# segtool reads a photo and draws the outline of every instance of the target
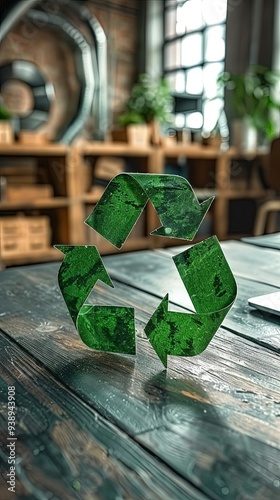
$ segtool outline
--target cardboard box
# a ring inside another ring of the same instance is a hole
[[[46,216],[29,216],[9,216],[0,218],[0,254],[2,259],[11,257],[20,256],[31,253],[35,254],[46,250],[50,247],[51,239],[51,232],[49,218]]]
[[[30,146],[43,145],[47,143],[48,143],[48,138],[47,133],[43,132],[38,132],[26,130],[19,132],[19,134],[18,139],[21,144],[32,145]]]
[[[11,144],[14,140],[14,134],[12,124],[10,121],[0,120],[0,143],[3,144]]]

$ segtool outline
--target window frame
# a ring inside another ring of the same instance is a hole
[[[196,130],[203,130],[204,126],[204,113],[203,113],[205,105],[210,99],[212,101],[216,98],[223,100],[223,91],[218,92],[218,87],[216,95],[208,98],[205,94],[205,82],[202,80],[203,87],[202,92],[195,94],[187,92],[187,71],[196,68],[202,68],[202,72],[207,65],[221,63],[221,73],[224,69],[225,61],[225,55],[221,58],[211,61],[206,60],[206,41],[207,31],[211,28],[220,26],[224,27],[224,41],[226,45],[226,23],[227,13],[224,21],[211,24],[204,23],[202,27],[191,30],[184,33],[176,34],[176,27],[174,27],[174,36],[167,36],[166,31],[166,24],[167,12],[172,10],[175,11],[175,21],[176,19],[177,6],[183,6],[188,0],[173,0],[173,2],[167,0],[163,0],[163,33],[162,56],[162,73],[164,77],[168,79],[168,76],[180,72],[180,71],[184,73],[184,92],[178,92],[175,88],[171,88],[171,92],[175,99],[175,108],[174,112],[175,116],[178,114],[176,110],[176,100],[192,101],[196,101],[196,108],[192,112],[201,112],[203,117],[203,122],[200,128],[192,127]],[[166,48],[170,43],[179,42],[180,44],[180,63],[181,59],[182,42],[184,38],[194,34],[201,34],[202,38],[202,59],[200,63],[187,65],[176,66],[168,68],[166,62]],[[185,123],[187,119],[187,115],[191,113],[187,110],[185,113]]]

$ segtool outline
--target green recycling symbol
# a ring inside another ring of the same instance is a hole
[[[201,353],[208,345],[232,306],[237,292],[235,280],[215,235],[192,246],[172,258],[195,309],[195,313],[169,312],[168,293],[163,299],[145,327],[145,332],[151,344],[166,368],[168,355],[185,356],[193,356]],[[118,175],[111,180],[99,201],[85,223],[118,248],[122,247],[149,200],[155,209],[162,225],[150,234],[173,238],[192,240],[196,233],[213,200],[213,197],[199,204],[192,187],[185,178],[176,175],[152,174],[134,174],[124,173]],[[114,287],[96,246],[76,246],[56,245],[57,249],[65,255],[58,274],[59,286],[70,314],[82,340],[89,347],[98,350],[119,353],[132,354],[136,352],[134,309],[130,307],[92,305],[85,302],[99,279],[109,286]]]

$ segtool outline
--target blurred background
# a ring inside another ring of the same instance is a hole
[[[55,243],[80,244],[98,244],[102,253],[111,253],[115,249],[82,223],[91,212],[110,179],[122,171],[143,171],[181,174],[190,180],[200,201],[215,193],[216,199],[198,234],[197,240],[214,233],[221,239],[279,231],[278,205],[273,205],[273,213],[262,222],[258,220],[260,208],[266,203],[278,201],[280,182],[270,171],[280,153],[277,141],[280,129],[280,0],[1,0],[0,67],[0,257],[1,267],[59,259],[58,252],[51,247]],[[148,232],[158,223],[150,207],[136,226],[127,250],[168,245],[164,238],[152,242]]]

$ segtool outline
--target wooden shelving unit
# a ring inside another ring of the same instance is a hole
[[[31,252],[22,251],[20,255],[0,255],[0,260],[2,267],[6,266],[55,260],[60,260],[62,255],[51,246],[54,243],[68,244],[72,242],[71,227],[71,207],[75,202],[72,198],[69,188],[72,174],[68,169],[69,155],[69,147],[61,144],[29,145],[15,143],[11,144],[0,144],[0,150],[1,166],[5,165],[5,159],[10,163],[14,159],[23,158],[37,161],[40,165],[40,171],[43,171],[49,183],[53,186],[54,196],[49,198],[29,199],[18,201],[0,201],[0,217],[8,214],[11,216],[20,214],[28,217],[46,215],[50,216],[52,233],[51,244],[49,248],[35,250]],[[20,165],[17,167],[20,172]]]
[[[213,231],[220,240],[232,238],[237,238],[241,235],[234,234],[230,234],[228,230],[229,212],[229,206],[230,200],[245,199],[252,199],[261,200],[269,197],[271,193],[260,186],[235,186],[235,181],[232,177],[232,170],[231,165],[233,160],[253,160],[256,156],[256,151],[242,153],[238,152],[235,148],[230,148],[224,151],[210,146],[202,146],[198,144],[174,144],[174,146],[162,147],[158,153],[159,170],[163,170],[166,159],[176,159],[180,157],[184,157],[189,160],[198,160],[203,163],[198,174],[203,173],[203,169],[207,170],[207,162],[211,161],[214,165],[214,170],[209,180],[212,181],[203,188],[195,186],[197,181],[191,182],[198,199],[203,199],[213,195],[215,196],[212,213],[213,221]],[[261,152],[258,156],[263,156],[267,154]],[[197,173],[189,170],[189,174],[195,174]],[[206,175],[204,171],[204,178],[203,182],[204,184]],[[198,176],[194,175],[195,180]]]
[[[134,146],[124,143],[86,142],[75,144],[70,147],[60,144],[33,145],[7,144],[0,145],[0,158],[2,162],[7,158],[11,159],[20,157],[36,159],[40,164],[40,169],[44,171],[54,191],[54,196],[49,198],[19,201],[0,201],[0,217],[6,214],[41,214],[50,216],[52,227],[52,244],[70,244],[75,245],[96,244],[102,254],[112,253],[118,250],[84,224],[84,220],[97,203],[102,192],[102,188],[92,192],[88,189],[88,182],[94,183],[95,162],[100,158],[117,158],[131,161],[135,172],[164,173],[165,160],[184,158],[191,160],[199,160],[199,169],[190,164],[191,174],[195,176],[206,169],[209,161],[214,169],[212,183],[201,185],[191,182],[200,201],[215,194],[215,199],[211,212],[213,232],[221,241],[233,236],[228,233],[229,200],[248,199],[267,199],[271,193],[257,185],[251,186],[239,186],[232,177],[231,164],[233,159],[251,159],[255,157],[255,152],[242,155],[232,148],[224,151],[208,146],[202,146],[195,144],[177,144],[170,146]],[[150,232],[160,225],[153,206],[148,203],[140,229],[139,224],[124,246],[124,251],[175,245],[184,242],[180,240],[155,237],[149,237]],[[51,246],[46,252],[38,251],[35,255],[24,254],[2,260],[2,266],[54,260],[60,260],[63,255]]]

